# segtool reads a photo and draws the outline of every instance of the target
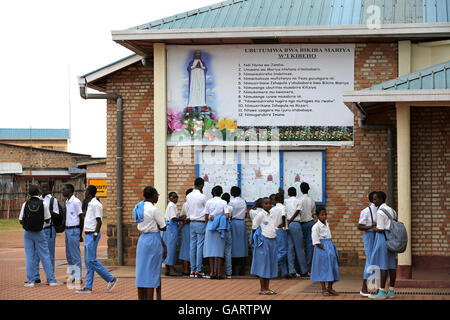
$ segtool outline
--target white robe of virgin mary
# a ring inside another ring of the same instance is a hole
[[[194,59],[192,64],[190,66],[190,78],[189,99],[188,106],[192,107],[201,106],[206,106],[205,97],[205,72],[206,68],[200,59]],[[196,64],[200,63],[200,68],[196,68]]]

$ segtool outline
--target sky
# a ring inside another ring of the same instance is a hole
[[[88,154],[94,157],[106,157],[106,100],[84,100],[79,96],[78,77],[134,53],[111,40],[111,31],[125,29],[219,2],[215,0],[166,0],[162,1],[150,0],[72,0],[68,1],[44,0],[0,1],[0,35],[2,42],[0,53],[0,128],[61,128],[72,129],[68,147],[69,152]],[[87,89],[93,93],[97,91]]]

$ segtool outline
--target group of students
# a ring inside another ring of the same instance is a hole
[[[332,285],[339,280],[338,252],[332,238],[325,207],[316,208],[313,199],[308,195],[309,187],[307,183],[301,183],[302,198],[297,198],[294,186],[288,189],[289,199],[284,199],[283,189],[271,196],[258,199],[249,213],[252,223],[252,230],[249,240],[245,229],[246,203],[240,196],[240,190],[237,186],[230,189],[234,200],[217,185],[212,190],[213,199],[208,199],[202,192],[205,181],[201,178],[196,178],[193,189],[186,191],[186,200],[178,216],[176,204],[179,196],[172,191],[169,195],[169,202],[164,220],[155,205],[159,197],[157,190],[152,187],[145,187],[144,192],[145,200],[137,204],[133,213],[138,229],[142,233],[138,241],[136,257],[136,284],[139,299],[152,299],[156,288],[156,299],[161,299],[161,274],[163,262],[167,268],[166,275],[175,275],[176,251],[178,243],[178,231],[182,232],[179,258],[184,261],[184,275],[214,279],[223,279],[221,268],[225,263],[225,277],[232,278],[231,258],[235,252],[238,257],[248,256],[247,241],[250,241],[253,251],[250,274],[259,277],[261,295],[274,295],[278,293],[269,287],[270,279],[278,277],[279,267],[284,278],[295,276],[310,276],[310,281],[321,282],[322,296],[338,296]],[[387,250],[385,234],[389,238],[389,220],[383,210],[389,210],[395,217],[395,211],[385,204],[386,196],[384,192],[372,192],[369,198],[372,204],[361,212],[358,228],[365,232],[364,243],[367,258],[361,294],[372,298],[394,297],[396,256]],[[378,266],[381,272],[380,288],[376,294],[368,294],[367,281],[371,265]],[[202,258],[209,258],[210,274],[206,275],[202,270]],[[390,287],[387,294],[383,289],[389,273]],[[313,214],[318,217],[314,224]],[[370,212],[370,222],[366,212]],[[188,273],[189,262],[191,271]]]
[[[65,199],[65,208],[58,204],[58,200],[52,196],[50,187],[48,183],[42,183],[41,188],[37,185],[29,185],[29,191],[30,199],[22,205],[19,220],[23,227],[24,246],[26,257],[26,272],[27,280],[24,287],[32,287],[41,283],[38,263],[42,262],[48,285],[53,286],[63,285],[55,279],[55,245],[57,226],[59,232],[65,232],[65,250],[70,278],[66,281],[78,289],[76,293],[92,293],[93,279],[96,271],[107,283],[107,292],[111,292],[119,279],[109,273],[103,265],[96,259],[98,243],[101,237],[101,229],[103,214],[103,206],[96,197],[97,188],[91,184],[86,188],[84,204],[74,195],[75,189],[72,184],[63,184],[62,193]],[[82,279],[82,265],[80,245],[84,241],[84,253],[86,272],[86,285],[81,289]],[[86,237],[83,241],[83,229]]]

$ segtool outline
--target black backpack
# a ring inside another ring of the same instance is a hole
[[[66,217],[65,210],[61,205],[59,201],[58,200],[58,204],[59,214],[57,218],[54,218],[52,214],[51,224],[52,222],[52,224],[55,228],[56,233],[61,233],[65,231],[65,223]],[[52,211],[54,204],[55,197],[51,197],[49,205],[49,210]]]
[[[25,206],[22,220],[23,224],[23,228],[27,231],[32,231],[37,232],[43,230],[44,218],[44,208],[43,201],[36,197],[32,197],[26,202]]]

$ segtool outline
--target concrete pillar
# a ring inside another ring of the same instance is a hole
[[[405,40],[403,41],[399,41],[398,44],[398,76],[402,76],[411,73],[411,41],[409,40]]]
[[[156,43],[153,45],[154,53],[154,186],[160,195],[159,200],[156,206],[162,215],[164,216],[167,202],[167,145],[166,141],[167,135],[167,114],[166,75],[166,47],[164,43]]]
[[[411,279],[412,275],[412,263],[411,240],[411,141],[410,132],[411,128],[410,121],[410,104],[398,103],[396,105],[397,127],[397,170],[398,180],[397,184],[398,190],[398,217],[399,221],[403,222],[408,233],[408,243],[406,251],[403,253],[398,255],[398,262],[397,277],[400,279]]]

